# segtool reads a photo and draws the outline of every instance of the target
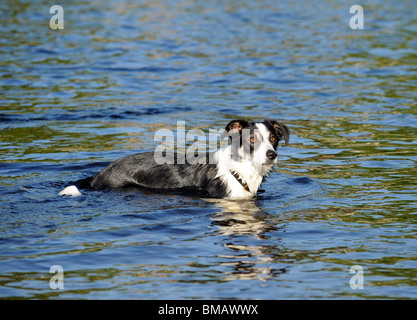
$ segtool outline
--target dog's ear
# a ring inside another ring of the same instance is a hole
[[[280,140],[284,137],[285,143],[287,146],[289,141],[290,136],[290,132],[289,128],[285,125],[277,121],[273,120],[272,123],[274,129],[276,133]]]
[[[224,131],[221,136],[221,140],[222,140],[227,136],[231,136],[234,134],[239,133],[241,134],[242,133],[242,129],[246,128],[250,126],[248,121],[242,119],[240,120],[233,120],[227,124]]]

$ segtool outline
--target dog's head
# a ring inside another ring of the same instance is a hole
[[[255,165],[270,168],[277,162],[277,152],[279,141],[284,140],[286,145],[288,145],[290,134],[290,132],[287,126],[275,120],[266,119],[262,122],[250,122],[240,119],[242,120],[233,120],[228,123],[222,136],[223,139],[227,135],[231,141],[232,149],[232,160],[251,160]]]

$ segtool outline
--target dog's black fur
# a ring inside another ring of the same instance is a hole
[[[220,179],[216,178],[217,170],[215,164],[157,164],[154,159],[154,152],[145,152],[131,155],[117,160],[109,165],[97,174],[91,177],[77,181],[73,184],[79,188],[88,188],[97,190],[123,188],[142,188],[163,191],[161,190],[197,194],[201,196],[220,198],[226,194],[226,187]],[[207,163],[209,160],[209,154],[207,153]],[[176,163],[176,153],[174,157]]]

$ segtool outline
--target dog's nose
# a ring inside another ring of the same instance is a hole
[[[268,150],[266,153],[266,157],[270,160],[274,160],[277,156],[277,153],[276,152],[272,150]]]

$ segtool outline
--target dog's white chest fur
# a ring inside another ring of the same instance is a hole
[[[263,177],[269,172],[264,172],[262,165],[255,165],[252,161],[243,159],[239,161],[233,161],[231,158],[231,147],[227,147],[227,148],[220,150],[216,153],[218,172],[216,178],[220,178],[227,187],[228,194],[227,198],[251,198],[255,196],[263,180]],[[245,185],[247,185],[248,191],[243,186],[232,173],[232,172],[237,174]]]

